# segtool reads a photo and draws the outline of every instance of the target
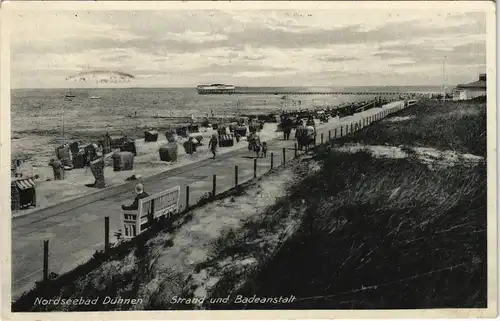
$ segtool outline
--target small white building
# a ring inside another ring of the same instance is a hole
[[[474,82],[466,84],[460,84],[454,89],[453,94],[453,100],[466,100],[473,99],[477,97],[486,96],[487,89],[486,82],[486,74],[480,74],[478,80]]]

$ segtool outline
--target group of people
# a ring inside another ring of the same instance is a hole
[[[252,134],[249,138],[249,150],[252,150],[256,152],[258,158],[262,158],[260,157],[266,158],[267,156],[267,148],[268,150],[267,142],[261,142],[259,137],[255,134]],[[217,149],[219,144],[218,142],[218,138],[217,134],[213,134],[212,137],[209,142],[208,146],[213,156],[212,158],[215,159],[217,154]]]
[[[256,154],[257,159],[258,158],[266,158],[267,156],[267,148],[268,150],[267,142],[261,142],[260,137],[254,133],[249,137],[249,150],[253,150]]]

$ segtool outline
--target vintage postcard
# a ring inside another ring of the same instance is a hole
[[[1,91],[2,266],[2,315],[5,320],[156,319],[242,319],[494,317],[497,311],[496,122],[495,5],[491,2],[299,2],[99,2],[13,2],[1,3]]]

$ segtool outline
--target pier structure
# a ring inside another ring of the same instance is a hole
[[[411,92],[360,92],[338,91],[320,91],[316,92],[310,91],[302,91],[304,92],[296,91],[236,91],[230,92],[199,92],[200,95],[284,95],[282,96],[291,95],[332,95],[336,96],[341,95],[355,95],[378,96],[393,96],[406,95],[419,94],[414,92],[410,93]]]

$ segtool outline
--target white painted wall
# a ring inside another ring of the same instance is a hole
[[[454,92],[453,96],[453,100],[467,100],[482,96],[486,96],[486,89],[477,89],[468,88],[464,89],[456,89]]]

